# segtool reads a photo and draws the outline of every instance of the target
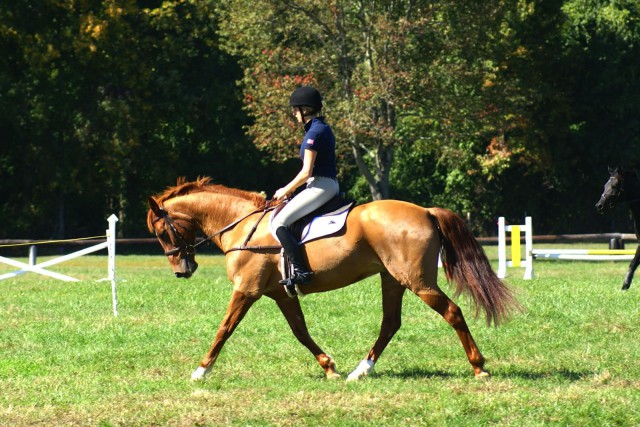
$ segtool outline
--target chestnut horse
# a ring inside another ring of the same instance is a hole
[[[380,273],[382,285],[382,322],[379,336],[367,356],[346,379],[354,380],[371,373],[375,364],[401,324],[402,297],[407,289],[415,294],[445,319],[455,329],[477,378],[490,375],[484,368],[485,360],[471,335],[460,308],[439,288],[437,282],[439,253],[443,247],[444,266],[448,280],[456,284],[455,296],[466,293],[474,305],[476,316],[483,311],[488,325],[504,321],[518,304],[505,284],[496,277],[482,248],[469,231],[462,219],[451,211],[440,208],[425,208],[401,201],[383,200],[356,206],[349,214],[344,229],[335,235],[306,243],[303,249],[309,265],[315,273],[311,284],[301,287],[305,294],[335,290]],[[196,271],[195,250],[201,244],[210,240],[224,252],[228,276],[234,287],[229,305],[210,349],[192,375],[192,380],[203,379],[213,366],[223,346],[253,304],[264,295],[274,300],[283,314],[297,339],[313,354],[328,378],[338,377],[334,360],[317,345],[309,334],[298,298],[290,298],[281,284],[280,249],[278,242],[269,231],[266,213],[271,209],[264,195],[211,184],[209,178],[200,178],[194,182],[178,181],[178,185],[149,200],[148,225],[150,231],[155,233],[177,277],[188,278]],[[198,232],[209,237],[194,245]]]

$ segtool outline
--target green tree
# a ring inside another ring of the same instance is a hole
[[[245,71],[243,84],[248,112],[254,120],[249,131],[258,146],[267,150],[277,159],[286,159],[296,153],[291,147],[298,142],[297,129],[290,119],[286,103],[289,94],[297,85],[316,84],[327,98],[328,112],[339,140],[346,143],[340,153],[343,169],[348,171],[348,160],[354,161],[373,199],[389,198],[389,176],[396,148],[401,142],[396,134],[399,112],[411,107],[415,99],[415,88],[425,83],[429,76],[412,73],[422,59],[414,54],[431,40],[439,25],[435,17],[434,5],[427,1],[380,1],[372,2],[350,1],[333,1],[323,4],[311,1],[263,0],[259,1],[230,0],[221,2],[221,33],[225,38],[228,51],[239,57]]]
[[[146,197],[175,182],[177,176],[209,175],[221,182],[233,185],[247,184],[261,173],[253,166],[260,161],[259,154],[243,135],[242,126],[246,120],[233,82],[240,73],[238,66],[217,48],[217,21],[211,1],[60,1],[44,0],[36,7],[26,2],[6,2],[0,5],[0,88],[0,122],[4,143],[0,158],[3,208],[0,215],[15,225],[1,232],[9,237],[58,237],[91,233],[104,229],[104,218],[114,212],[121,218],[120,228],[128,235],[145,235],[144,218]]]
[[[244,0],[223,1],[221,32],[231,53],[238,56],[245,70],[244,86],[248,110],[254,121],[249,132],[259,146],[283,159],[296,153],[291,147],[297,140],[295,126],[287,119],[286,98],[294,86],[302,84],[317,84],[327,96],[330,116],[339,140],[347,143],[350,152],[342,151],[343,181],[347,181],[353,194],[362,199],[368,194],[375,199],[397,196],[427,204],[435,203],[482,217],[488,215],[495,203],[501,176],[511,168],[521,165],[539,165],[541,156],[532,134],[528,109],[536,91],[505,71],[513,57],[528,57],[508,21],[526,18],[536,12],[525,2],[386,1],[333,1],[323,5],[308,1],[263,0],[257,3]],[[353,179],[349,162],[356,163],[361,178]]]
[[[469,215],[477,228],[491,223],[503,192],[501,186],[502,176],[512,169],[525,164],[538,168],[540,153],[535,141],[527,137],[530,121],[528,110],[533,92],[510,72],[514,58],[524,59],[527,55],[511,26],[513,21],[531,14],[526,5],[518,2],[438,2],[436,21],[440,24],[430,43],[420,42],[413,55],[422,59],[412,72],[430,77],[414,89],[415,107],[403,112],[399,130],[405,142],[397,154],[400,161],[393,174],[393,182],[399,193],[422,203],[446,206]]]

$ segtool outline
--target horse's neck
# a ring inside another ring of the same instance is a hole
[[[208,235],[216,232],[256,209],[252,202],[241,198],[215,193],[198,193],[185,196],[175,201],[172,207],[190,216],[201,228],[203,232]]]
[[[634,230],[637,236],[640,240],[640,182],[634,177],[627,177],[625,182],[627,195],[627,203],[633,219],[634,225]]]
[[[634,224],[634,231],[639,240],[640,238],[640,201],[634,201],[636,202],[631,202],[628,204]]]

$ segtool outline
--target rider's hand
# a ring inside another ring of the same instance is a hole
[[[286,198],[288,194],[284,188],[279,188],[275,193],[273,197],[276,200],[281,200]]]

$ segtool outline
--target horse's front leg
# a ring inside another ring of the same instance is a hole
[[[635,255],[630,264],[627,272],[625,276],[621,290],[627,290],[630,288],[634,273],[640,263],[640,244],[636,251]]]
[[[300,343],[306,347],[316,358],[316,359],[325,372],[326,377],[329,379],[339,378],[340,376],[336,371],[336,365],[334,359],[323,351],[314,341],[310,336],[298,298],[293,299],[285,296],[275,300],[287,321],[293,333]]]
[[[220,325],[214,341],[210,349],[201,362],[199,367],[191,374],[191,380],[195,381],[204,379],[205,375],[210,371],[227,339],[231,336],[233,332],[252,305],[258,298],[248,296],[238,291],[234,291],[225,315]]]

